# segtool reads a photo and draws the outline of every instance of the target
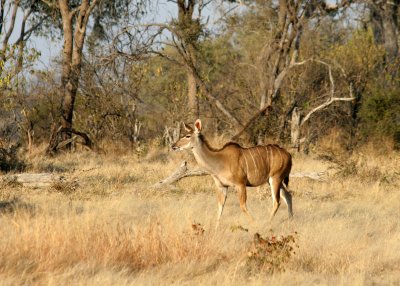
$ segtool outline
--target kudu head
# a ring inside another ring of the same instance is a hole
[[[185,135],[172,145],[172,149],[175,150],[189,150],[193,149],[196,145],[198,141],[197,139],[201,133],[202,126],[201,121],[200,119],[197,119],[194,125],[194,129],[186,124],[184,123],[183,123],[185,131]]]

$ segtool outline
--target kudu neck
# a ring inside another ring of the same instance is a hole
[[[211,147],[206,140],[202,134],[198,134],[200,135],[197,135],[195,146],[194,145],[193,151],[195,158],[198,164],[203,168],[212,173],[216,172],[219,167],[220,163],[221,163],[218,157],[218,151]]]

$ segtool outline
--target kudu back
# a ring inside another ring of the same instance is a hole
[[[257,146],[249,148],[244,148],[235,143],[229,143],[220,149],[215,149],[211,147],[201,133],[202,127],[201,121],[199,119],[195,121],[194,128],[184,124],[186,134],[172,145],[173,150],[192,150],[198,165],[211,174],[218,188],[218,205],[217,226],[222,214],[226,199],[228,187],[232,186],[237,188],[239,194],[240,206],[241,210],[253,221],[253,219],[249,213],[246,204],[247,197],[246,186],[256,187],[268,182],[271,188],[273,207],[271,214],[271,219],[276,213],[280,204],[280,194],[282,196],[287,205],[289,217],[293,216],[292,207],[292,198],[288,190],[289,176],[292,165],[292,159],[290,154],[284,149],[276,145]]]

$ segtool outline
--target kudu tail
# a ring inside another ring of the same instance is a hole
[[[284,187],[286,190],[287,191],[288,191],[289,181],[289,177],[288,175],[285,179],[284,177]]]

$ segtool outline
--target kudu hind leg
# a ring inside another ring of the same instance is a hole
[[[238,185],[238,190],[240,203],[240,207],[243,213],[244,212],[246,214],[250,221],[250,222],[254,222],[254,220],[252,216],[250,214],[247,208],[246,202],[247,200],[247,191],[245,186],[244,185],[240,185],[239,187]]]
[[[292,200],[292,196],[288,190],[287,186],[284,181],[283,183],[282,181],[282,186],[280,189],[280,193],[282,196],[286,204],[287,205],[289,218],[291,218],[293,217]]]
[[[275,178],[270,178],[269,181],[271,189],[272,201],[273,207],[270,218],[272,221],[272,219],[275,215],[280,205],[280,191],[281,181]]]

